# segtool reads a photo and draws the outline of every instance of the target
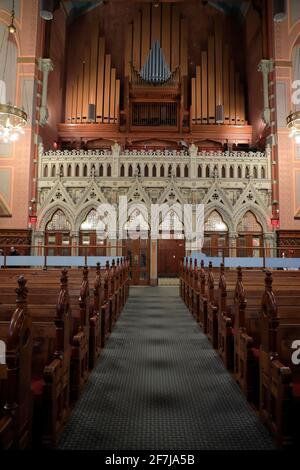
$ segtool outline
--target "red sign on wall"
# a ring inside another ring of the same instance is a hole
[[[29,217],[29,221],[31,224],[35,224],[37,221],[37,216],[35,215],[30,215]]]

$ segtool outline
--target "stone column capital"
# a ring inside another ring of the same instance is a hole
[[[274,70],[274,64],[273,60],[266,59],[263,59],[259,62],[258,67],[258,71],[262,72],[264,74],[268,74]]]
[[[54,66],[53,61],[49,58],[39,58],[39,69],[44,73],[48,73],[54,70]]]

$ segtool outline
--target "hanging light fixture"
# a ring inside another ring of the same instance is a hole
[[[296,143],[296,144],[300,144],[300,111],[295,111],[290,114],[287,118],[287,126],[290,131],[290,137],[294,139]]]
[[[24,128],[27,123],[27,116],[26,112],[22,109],[9,103],[6,103],[5,94],[5,80],[7,60],[9,41],[9,34],[16,34],[16,28],[14,24],[15,13],[14,6],[14,0],[13,0],[12,5],[11,18],[11,22],[8,27],[7,36],[7,48],[5,54],[5,61],[3,71],[2,89],[0,95],[0,138],[4,143],[13,142],[18,140],[21,134],[24,134]]]

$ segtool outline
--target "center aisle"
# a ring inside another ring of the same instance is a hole
[[[178,287],[131,287],[128,302],[72,414],[60,442],[59,449],[110,450],[189,450],[210,450],[225,449],[247,450],[274,449],[272,442],[267,432],[247,403],[239,388],[225,369],[221,361],[179,297]]]

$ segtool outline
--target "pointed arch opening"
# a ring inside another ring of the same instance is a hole
[[[62,209],[58,209],[52,216],[48,223],[46,225],[45,239],[46,241],[46,256],[71,256],[71,240],[70,236],[71,228],[71,224]]]
[[[237,251],[238,256],[243,257],[261,257],[263,253],[262,254],[263,238],[263,229],[256,216],[253,212],[249,210],[243,215],[238,224],[237,227],[238,236]]]
[[[204,242],[202,251],[208,256],[214,256],[219,257],[228,256],[228,226],[224,220],[222,216],[216,209],[211,212],[205,217],[204,230]]]
[[[104,235],[105,231],[107,230],[107,226],[104,220],[104,217],[101,217],[97,210],[93,208],[86,215],[82,221],[80,227],[80,243],[79,254],[82,256],[106,256],[106,239]]]

